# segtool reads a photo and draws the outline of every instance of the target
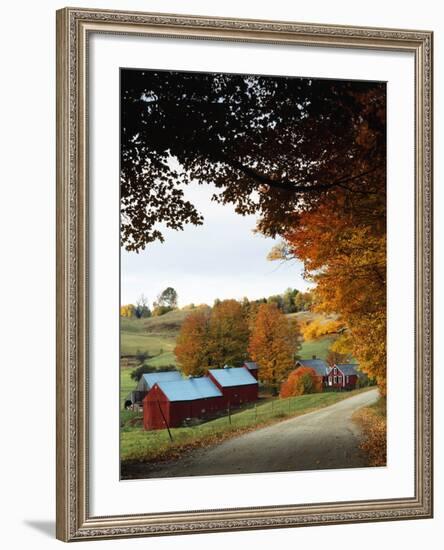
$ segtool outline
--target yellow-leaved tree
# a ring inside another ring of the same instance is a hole
[[[205,374],[208,364],[208,352],[209,312],[205,309],[199,309],[191,313],[185,319],[182,325],[181,330],[177,338],[174,351],[181,370],[185,375],[198,376]]]
[[[261,304],[252,323],[251,332],[248,350],[251,358],[260,365],[259,376],[261,381],[271,386],[276,394],[280,385],[294,367],[296,354],[301,345],[301,336],[297,322],[289,318],[279,310],[276,304]]]
[[[228,299],[216,303],[212,309],[209,325],[208,351],[210,358],[210,365],[214,367],[220,368],[227,364],[231,366],[240,366],[247,358],[247,351],[249,336],[249,329],[246,315],[241,303],[233,299]]]
[[[128,305],[124,305],[120,306],[120,316],[123,317],[130,318],[134,316],[135,314],[135,306],[132,304],[126,304]]]

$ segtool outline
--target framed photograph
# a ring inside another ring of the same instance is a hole
[[[64,541],[424,518],[432,517],[432,32],[67,8],[57,11],[57,537]]]

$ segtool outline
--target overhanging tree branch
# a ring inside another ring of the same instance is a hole
[[[303,185],[301,181],[297,182],[293,182],[289,180],[276,180],[271,177],[261,173],[235,159],[229,157],[221,152],[221,160],[261,184],[274,188],[295,193],[318,192],[327,191],[335,187],[341,187],[351,192],[356,192],[364,194],[374,194],[373,192],[353,189],[344,185],[345,184],[374,173],[384,165],[377,165],[373,168],[355,175],[350,174],[330,183],[320,183],[309,185]]]

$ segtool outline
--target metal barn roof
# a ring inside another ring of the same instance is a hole
[[[209,369],[209,372],[222,387],[227,387],[248,385],[257,384],[257,380],[250,373],[250,372],[243,367],[226,367],[222,369]]]
[[[162,381],[167,382],[165,381],[183,380],[181,373],[178,371],[159,371],[157,372],[147,373],[142,375],[140,382],[137,388],[139,390],[143,389],[148,390],[156,383]]]
[[[330,368],[327,363],[320,359],[302,360],[303,359],[299,360],[295,363],[304,367],[308,367],[314,369],[318,376],[326,376]]]
[[[189,401],[206,398],[215,397],[221,397],[222,393],[210,379],[206,377],[202,377],[196,378],[157,382],[158,386],[169,400],[170,401]]]
[[[343,373],[345,375],[358,375],[358,374],[357,370],[358,366],[357,364],[336,364],[335,366],[340,369]]]
[[[250,370],[257,370],[259,367],[257,363],[255,362],[244,362],[244,365]]]

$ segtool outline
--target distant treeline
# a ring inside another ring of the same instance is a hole
[[[134,304],[128,304],[120,306],[120,313],[121,317],[132,318],[148,318],[152,316],[160,316],[173,310],[177,309],[178,295],[175,289],[171,287],[168,287],[158,295],[156,300],[153,302],[152,309],[148,306],[148,300],[143,293]]]
[[[120,309],[120,316],[128,318],[143,318],[156,317],[177,309],[178,295],[174,288],[168,287],[161,293],[153,303],[152,308],[149,307],[147,298],[142,294],[135,304],[130,304],[122,305]],[[311,291],[303,292],[296,289],[289,288],[282,293],[255,300],[250,300],[245,296],[240,302],[244,309],[248,309],[261,304],[276,304],[279,310],[287,314],[310,310],[313,303],[313,297]],[[189,304],[181,308],[183,310],[191,310],[202,307],[211,307],[203,303],[197,306],[194,304]],[[217,298],[214,302],[213,307],[221,303],[221,300]]]
[[[268,297],[257,300],[250,301],[246,297],[242,300],[242,304],[245,306],[249,304],[260,304],[265,303],[272,304],[276,304],[279,310],[286,314],[290,313],[294,313],[302,311],[309,311],[313,303],[313,297],[311,291],[303,292],[296,289],[289,288],[281,294],[272,295]],[[218,299],[214,302],[217,303]]]

